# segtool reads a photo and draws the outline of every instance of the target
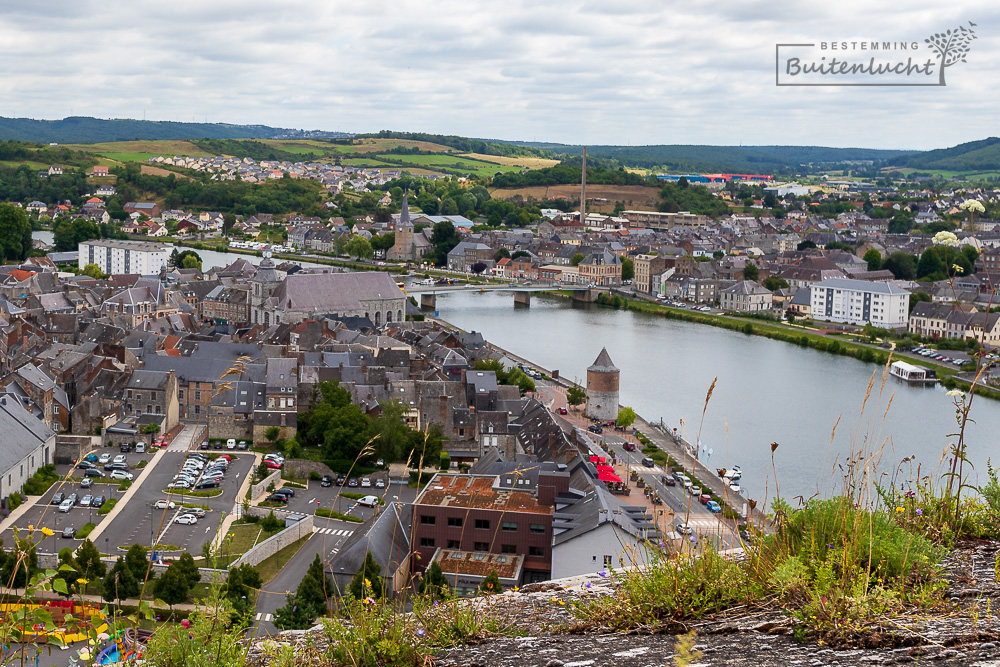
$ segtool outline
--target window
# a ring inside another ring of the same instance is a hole
[[[447,525],[450,527],[461,527],[463,524],[463,519],[460,517],[448,517],[448,521]]]
[[[515,522],[502,522],[502,530],[508,532],[516,531],[518,528],[518,524]]]
[[[508,554],[516,554],[516,545],[512,544],[502,544],[501,547],[501,553]]]
[[[489,544],[486,542],[474,542],[474,551],[480,552],[484,552],[489,550]]]
[[[183,389],[179,389],[178,392],[178,398],[181,400],[185,399],[184,398],[184,391]]]
[[[546,532],[546,528],[544,524],[530,524],[530,532],[536,534],[543,534]]]
[[[610,555],[604,555],[603,559],[604,565],[604,566],[609,567],[613,566],[612,565],[612,556]]]
[[[544,548],[536,546],[529,546],[529,556],[536,556],[543,557],[545,554]]]
[[[432,515],[421,515],[420,519],[422,525],[435,525],[436,521],[436,517]]]
[[[446,543],[446,548],[451,549],[461,549],[461,540],[453,540],[449,539]]]
[[[422,537],[420,540],[420,547],[435,547],[435,538]]]
[[[195,401],[200,401],[201,399],[201,392],[200,390],[196,390],[195,393]]]
[[[479,529],[490,530],[490,521],[486,519],[475,519],[475,528]]]

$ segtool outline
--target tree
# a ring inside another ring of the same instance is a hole
[[[149,435],[153,435],[160,432],[160,425],[153,423],[148,424],[144,425],[139,429],[141,433]]]
[[[721,250],[717,250],[713,252],[713,258],[716,259],[721,259],[725,256],[725,252]]]
[[[176,604],[184,602],[188,599],[191,586],[190,581],[175,561],[154,583],[154,592],[156,597],[166,602],[171,608]]]
[[[633,408],[626,406],[621,406],[616,419],[616,423],[619,427],[626,428],[630,427],[635,421],[637,416]]]
[[[529,252],[522,250],[518,250],[511,255],[511,259],[514,260],[518,259],[522,257],[529,257],[531,256]]]
[[[789,288],[788,282],[783,278],[776,276],[770,276],[763,281],[763,286],[767,289],[773,292],[779,289]]]
[[[626,257],[621,260],[621,277],[623,281],[628,281],[634,279],[634,261],[630,258]]]
[[[266,428],[264,432],[264,436],[266,440],[272,444],[272,447],[276,443],[280,435],[280,426],[273,425]]]
[[[182,261],[182,268],[187,269],[196,269],[200,272],[202,269],[202,264],[201,260],[191,256],[187,256]]]
[[[350,594],[360,600],[370,596],[377,600],[385,596],[385,584],[381,576],[381,568],[375,560],[373,554],[368,550],[363,565],[354,576],[349,587]]]
[[[511,257],[510,253],[507,249],[502,247],[497,252],[494,257],[494,261],[498,262],[502,259]]]
[[[905,234],[909,232],[913,225],[913,215],[907,209],[896,213],[890,221],[888,225],[888,233],[893,234]]]
[[[223,590],[224,595],[235,603],[246,598],[250,598],[252,594],[253,590],[259,590],[262,585],[262,579],[257,569],[247,563],[235,568],[230,568],[228,574]]]
[[[323,562],[317,554],[309,566],[296,592],[295,597],[298,604],[309,606],[315,612],[314,616],[326,615],[328,601],[333,594],[333,587],[331,579],[327,576]]]
[[[917,274],[917,261],[914,255],[903,252],[895,252],[885,259],[882,265],[882,269],[891,271],[896,278],[902,280],[913,280]]]
[[[813,241],[809,240],[805,240],[797,244],[797,250],[800,251],[808,249],[813,249],[817,247],[817,246]]]
[[[179,253],[177,247],[174,247],[168,259],[167,264],[168,268],[177,268],[179,261],[178,257]]]
[[[193,250],[187,249],[178,253],[176,257],[174,266],[177,268],[192,268],[185,265],[186,258],[193,257],[198,263],[199,268],[202,264],[202,260],[199,254]]]
[[[388,400],[379,400],[381,411],[379,416],[373,421],[371,432],[374,439],[373,443],[377,456],[387,461],[395,461],[401,458],[408,441],[410,428],[405,423],[406,406],[396,400],[390,399]]]
[[[270,532],[271,533],[279,531],[284,525],[276,516],[272,510],[268,515],[261,520],[259,524],[261,529],[266,532]]]
[[[503,591],[503,588],[496,570],[492,568],[486,578],[481,582],[480,591],[487,595],[499,593]]]
[[[140,582],[145,581],[148,573],[151,575],[151,562],[147,555],[148,552],[146,548],[138,544],[133,544],[126,553],[125,558],[125,563],[128,568],[135,579]]]
[[[435,600],[447,600],[451,594],[450,588],[438,561],[434,560],[421,578],[419,586],[419,593]]]
[[[279,629],[286,630],[298,629],[301,630],[310,628],[315,620],[315,616],[311,616],[311,610],[304,605],[298,604],[295,596],[291,594],[286,595],[286,604],[275,611],[274,618],[274,623]]]
[[[140,589],[140,584],[126,564],[123,558],[119,556],[114,565],[104,578],[103,599],[109,602],[116,600],[120,601],[138,596]]]
[[[77,579],[81,578],[80,566],[73,557],[73,550],[67,547],[60,550],[58,555],[59,563],[59,567],[57,577],[65,582],[65,591],[56,589],[59,594],[67,598],[73,596],[77,591],[78,586]]]
[[[31,225],[24,210],[9,203],[0,203],[0,259],[23,261],[32,250]]]
[[[345,247],[347,254],[358,259],[368,259],[372,258],[374,251],[372,246],[368,239],[360,235],[355,235],[350,238]]]
[[[470,267],[471,272],[477,275],[482,274],[486,270],[487,266],[486,264],[480,261],[476,261],[478,262],[473,263]]]
[[[757,266],[751,262],[747,261],[743,269],[743,276],[744,280],[752,281],[756,281],[759,277],[759,271]]]
[[[878,271],[882,266],[882,255],[877,249],[871,248],[864,254],[863,259],[868,265],[868,271]]]
[[[104,273],[96,263],[87,263],[81,272],[81,275],[87,276],[96,279],[104,279],[108,275]]]
[[[578,385],[575,384],[567,390],[567,404],[574,408],[582,404],[586,401],[587,397],[586,391]]]
[[[83,578],[93,581],[105,577],[106,567],[104,563],[101,559],[101,554],[91,540],[87,538],[83,542],[79,548],[77,554],[76,559],[80,569],[80,573]]]
[[[571,257],[570,262],[570,266],[577,266],[583,261],[584,257],[582,253],[576,253]]]
[[[188,551],[181,554],[180,558],[171,565],[171,568],[178,567],[180,571],[186,578],[190,586],[192,587],[201,581],[201,574],[198,567],[195,562],[193,557]]]
[[[13,588],[23,588],[27,583],[39,570],[35,544],[28,540],[15,537],[16,553],[5,554],[0,572],[0,580],[4,585]]]
[[[431,242],[434,246],[433,256],[433,260],[436,265],[443,265],[447,263],[447,255],[461,240],[460,236],[452,223],[448,221],[442,221],[435,224],[431,236]]]
[[[925,292],[921,291],[910,293],[908,310],[910,313],[919,302],[932,302],[932,297]]]

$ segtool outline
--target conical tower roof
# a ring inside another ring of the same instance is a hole
[[[409,211],[408,206],[408,190],[404,191],[399,222],[400,225],[409,225],[411,224]]]
[[[600,352],[593,365],[588,368],[588,371],[611,372],[618,372],[621,370],[615,367],[605,347]]]

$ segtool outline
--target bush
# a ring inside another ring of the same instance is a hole
[[[124,491],[128,490],[131,486],[132,482],[128,480],[124,480],[119,486],[119,491]]]
[[[276,517],[272,510],[268,515],[268,516],[261,520],[259,525],[265,532],[276,532],[280,530],[284,527],[284,523]]]
[[[451,464],[451,458],[449,452],[441,452],[439,460],[440,462],[440,469],[444,471],[449,469]]]
[[[115,498],[111,498],[106,501],[98,510],[98,515],[106,515],[114,508],[118,501],[119,500]]]
[[[321,481],[322,477],[318,471],[313,470],[309,472],[308,479],[312,481]]]
[[[10,511],[13,511],[23,503],[24,499],[19,492],[15,492],[10,495],[8,500],[10,508]]]
[[[83,539],[89,536],[89,535],[97,525],[91,522],[86,524],[78,531],[76,535],[76,539]]]
[[[336,519],[356,523],[363,523],[363,519],[350,515],[346,515],[327,508],[317,508],[315,511],[315,515],[320,517]]]
[[[37,496],[42,495],[50,488],[52,484],[59,480],[59,476],[55,472],[55,465],[49,464],[38,469],[25,483],[23,487],[23,493],[26,495]]]

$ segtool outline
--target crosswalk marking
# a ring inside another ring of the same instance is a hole
[[[342,536],[348,536],[352,535],[354,531],[352,530],[329,528],[321,528],[314,526],[312,532],[325,535]]]
[[[256,621],[261,621],[262,620],[269,623],[272,619],[272,614],[268,613],[256,613]]]

